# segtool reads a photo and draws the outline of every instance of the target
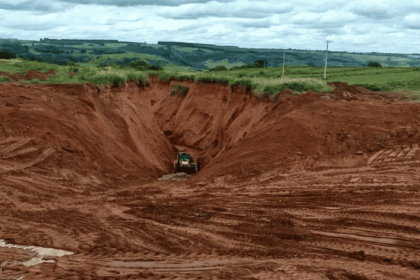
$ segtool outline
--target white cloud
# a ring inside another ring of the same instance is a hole
[[[376,19],[385,18],[389,17],[393,12],[393,8],[391,4],[387,3],[387,1],[369,0],[371,1],[354,1],[346,6],[346,11],[347,10],[355,14],[363,16],[371,19],[376,18]]]
[[[222,3],[214,1],[202,4],[198,3],[182,5],[178,7],[172,8],[167,7],[160,9],[157,15],[167,18],[182,19],[198,19],[211,17],[222,18],[232,17],[239,18],[260,18],[269,16],[275,14],[287,13],[293,10],[293,5],[289,3],[282,3],[278,4],[267,1],[255,1],[239,0],[231,3]]]
[[[326,37],[333,40],[332,49],[344,51],[372,51],[385,52],[392,49],[402,53],[419,52],[420,46],[420,14],[412,11],[420,11],[420,1],[378,0],[358,1],[334,0],[327,1],[299,0],[292,1],[276,0],[255,1],[249,0],[156,0],[156,6],[153,0],[51,0],[47,1],[35,0],[0,0],[0,33],[2,37],[39,40],[44,37],[53,38],[70,38],[115,39],[127,41],[155,43],[159,41],[184,41],[213,44],[230,45],[253,48],[279,48],[324,49]]]
[[[416,14],[411,14],[404,17],[403,24],[406,28],[415,29],[420,30],[420,13],[414,13]]]
[[[301,26],[305,26],[310,29],[316,29],[336,27],[342,27],[354,22],[358,20],[357,16],[351,13],[344,11],[339,11],[331,10],[323,13],[308,12],[300,13],[291,17],[291,23]]]
[[[0,10],[21,11],[30,11],[37,14],[50,13],[60,11],[73,6],[72,4],[65,3],[58,1],[54,1],[32,0],[2,0],[0,3]]]

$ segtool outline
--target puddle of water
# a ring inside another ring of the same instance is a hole
[[[46,262],[52,263],[56,261],[52,260],[43,260],[43,257],[59,257],[67,255],[71,255],[74,253],[66,251],[48,248],[31,246],[22,245],[8,244],[2,239],[0,239],[0,247],[13,248],[35,251],[38,255],[27,261],[21,263],[26,266],[31,266]]]

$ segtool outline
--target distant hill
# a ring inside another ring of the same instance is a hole
[[[167,67],[173,67],[178,66],[186,70],[206,70],[221,65],[229,69],[235,66],[240,66],[253,63],[258,60],[265,60],[268,67],[277,67],[282,65],[284,52],[286,56],[286,64],[290,66],[300,66],[307,65],[317,67],[325,66],[325,50],[274,49],[241,48],[236,46],[223,46],[208,44],[160,41],[156,44],[129,42],[124,42],[116,40],[93,40],[53,39],[45,38],[38,41],[0,39],[0,49],[14,51],[20,57],[28,59],[65,65],[68,62],[72,62],[94,66],[115,62],[118,64],[129,63],[134,59],[145,59],[151,64]],[[343,67],[365,67],[369,61],[379,62],[383,67],[420,67],[420,54],[402,54],[373,52],[369,53],[345,52],[328,51],[328,66]],[[123,62],[123,58],[127,59]]]

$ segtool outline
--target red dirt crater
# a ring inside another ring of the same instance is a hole
[[[21,250],[0,248],[3,263],[9,257],[15,264],[5,264],[2,271],[5,276],[27,279],[374,279],[415,279],[419,274],[420,248],[419,178],[420,156],[420,105],[400,100],[384,92],[376,92],[342,83],[331,83],[333,92],[297,94],[284,89],[274,103],[267,98],[259,99],[240,86],[171,81],[167,84],[151,76],[152,85],[145,87],[131,81],[119,87],[99,88],[90,84],[76,85],[69,84],[51,85],[4,83],[0,85],[0,224],[0,239],[12,240],[16,244],[62,249],[75,254],[56,258],[55,262],[26,267],[18,263],[23,258]],[[178,150],[192,151],[201,160],[202,171],[185,181],[164,181],[156,179],[170,172]],[[170,95],[170,87],[180,84],[189,88],[187,96]]]

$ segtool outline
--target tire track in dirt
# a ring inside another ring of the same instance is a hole
[[[17,106],[0,108],[0,238],[13,239],[15,243],[49,247],[71,251],[74,255],[59,258],[56,265],[46,264],[31,268],[11,266],[3,271],[6,276],[23,276],[28,279],[96,279],[358,279],[416,279],[419,269],[419,246],[420,214],[418,210],[420,169],[418,126],[415,121],[420,111],[415,104],[396,103],[389,105],[382,99],[373,100],[369,94],[345,89],[347,101],[322,100],[323,93],[312,93],[292,98],[284,98],[276,104],[258,100],[246,92],[216,85],[195,85],[187,97],[167,97],[170,85],[155,81],[148,89],[132,84],[99,92],[91,85],[55,85],[39,87],[8,85],[0,87],[0,100]],[[188,146],[205,159],[201,173],[182,181],[154,180],[171,170],[175,150],[172,145]],[[366,126],[367,121],[377,117],[374,125]],[[10,98],[11,93],[29,98]],[[177,119],[167,121],[174,111]],[[390,111],[396,114],[384,113],[384,106]],[[166,130],[171,133],[168,141],[165,135]],[[190,116],[186,122],[182,116]]]

